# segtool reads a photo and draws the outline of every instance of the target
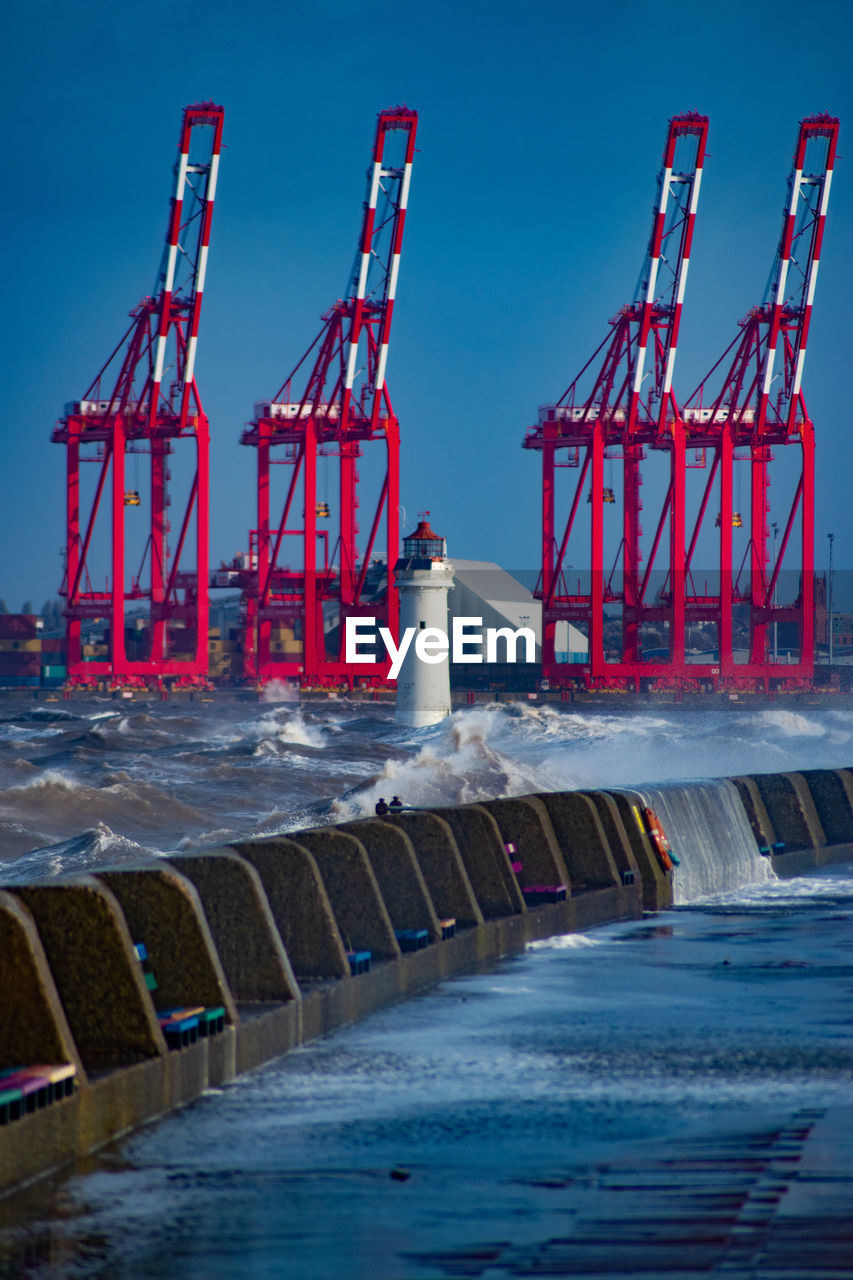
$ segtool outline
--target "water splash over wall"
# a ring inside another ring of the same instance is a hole
[[[756,842],[734,784],[724,779],[663,785],[638,789],[643,804],[655,810],[680,864],[673,873],[674,902],[681,905],[703,897],[776,878],[769,861],[759,853]]]

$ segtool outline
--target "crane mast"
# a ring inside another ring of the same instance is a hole
[[[376,666],[343,661],[344,630],[347,617],[371,615],[397,635],[398,604],[392,576],[399,540],[399,424],[388,393],[386,371],[415,146],[417,114],[404,106],[379,113],[367,181],[367,191],[354,266],[346,295],[325,314],[319,334],[273,398],[256,405],[254,418],[240,439],[257,450],[257,528],[251,532],[248,564],[242,575],[245,622],[244,671],[256,681],[289,677],[309,686],[376,679]],[[357,517],[365,487],[361,485],[357,462],[369,449],[373,484],[368,506],[373,505],[366,541],[359,551]],[[281,502],[273,519],[272,465],[280,462],[286,471]],[[329,463],[337,473],[337,494],[327,493]],[[384,543],[384,557],[371,562]]]
[[[130,325],[79,401],[69,403],[51,438],[67,448],[67,501],[65,562],[66,635],[69,684],[88,687],[105,681],[114,686],[162,687],[165,678],[176,684],[200,684],[206,681],[208,610],[209,429],[195,378],[195,363],[225,112],[220,106],[207,102],[188,106],[183,114],[165,246],[154,295],[146,296],[131,313]],[[171,501],[169,459],[178,440],[190,443],[185,501],[174,552],[167,543]],[[128,459],[150,458],[148,494],[128,486]],[[107,624],[101,653],[83,653],[84,626],[102,621]],[[81,464],[93,463],[96,478],[83,495]],[[133,539],[141,549],[138,569],[129,572],[126,562]],[[126,635],[127,605],[134,606],[133,630]],[[106,569],[104,586],[95,585]],[[80,516],[89,497],[88,516]],[[147,514],[147,531],[139,527]]]
[[[555,684],[582,682],[591,686],[629,682],[636,683],[652,669],[640,660],[639,643],[642,624],[654,620],[669,628],[671,660],[684,652],[683,574],[684,482],[685,429],[673,394],[672,383],[708,130],[707,117],[690,112],[669,121],[649,241],[637,295],[610,322],[610,331],[557,403],[541,407],[538,424],[527,431],[523,447],[542,452],[543,480],[542,568],[536,594],[542,599],[543,675]],[[647,565],[642,569],[641,528],[643,461],[649,449],[669,456],[670,477]],[[612,568],[605,568],[604,509],[619,505],[614,486],[604,484],[606,463],[621,461],[622,534]],[[561,623],[586,629],[587,660],[557,661],[557,628]],[[622,606],[622,645],[615,661],[604,654],[604,603]],[[557,537],[557,469],[574,468],[578,474],[561,534]],[[651,575],[668,525],[668,563],[664,585],[654,601],[650,600]],[[572,550],[583,540],[578,513],[585,492],[590,511],[588,552]],[[576,564],[582,554],[589,554],[589,569],[572,589],[568,581],[569,555]]]
[[[814,430],[802,393],[802,378],[838,136],[839,120],[826,114],[801,120],[788,184],[781,231],[767,296],[740,321],[738,334],[687,401],[684,416],[691,443],[711,459],[709,476],[686,552],[689,609],[695,619],[713,623],[718,635],[719,663],[713,673],[717,686],[738,688],[807,687],[814,674]],[[718,534],[717,592],[699,591],[694,581],[693,560],[708,517],[714,515]],[[748,648],[746,658],[737,662],[732,626],[738,609],[748,615]],[[736,507],[740,463],[749,464],[749,518]],[[782,460],[789,463],[799,454],[795,485],[784,488]],[[797,631],[795,642],[785,644],[784,663],[779,659],[779,626]],[[737,560],[733,530],[747,531],[747,547]],[[788,600],[779,601],[780,576],[787,565]],[[771,526],[774,534],[772,559],[769,546]]]

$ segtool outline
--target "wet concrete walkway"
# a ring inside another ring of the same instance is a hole
[[[471,1249],[409,1255],[417,1274],[476,1277],[633,1277],[637,1280],[687,1280],[706,1275],[742,1280],[845,1280],[853,1274],[853,1108],[836,1107],[825,1111],[802,1110],[786,1127],[721,1137],[716,1142],[676,1143],[668,1156],[609,1163],[538,1183],[553,1194],[553,1208],[567,1217],[566,1233],[530,1247],[486,1241]]]
[[[458,1278],[558,1277],[657,1280],[716,1276],[742,1280],[853,1280],[853,870],[840,868],[807,879],[756,886],[719,900],[539,943],[488,972],[463,976],[291,1054],[100,1154],[75,1175],[33,1190],[24,1204],[0,1204],[0,1276],[7,1280],[450,1280]]]

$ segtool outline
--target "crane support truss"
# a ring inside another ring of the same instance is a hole
[[[683,416],[690,446],[707,459],[708,479],[685,549],[686,609],[691,620],[712,623],[718,636],[718,659],[712,671],[715,685],[726,688],[809,687],[814,671],[814,430],[802,393],[802,377],[840,123],[833,116],[817,115],[800,122],[777,253],[766,298],[740,322],[738,334],[685,404]],[[693,568],[697,549],[711,519],[717,529],[718,562],[712,590],[699,588]],[[746,516],[733,509],[740,463],[749,474],[749,510]],[[745,636],[741,654],[735,651],[732,626],[738,611],[743,617]],[[740,531],[744,549],[736,548],[732,530]],[[778,641],[780,629],[786,634],[781,653]]]
[[[580,682],[592,687],[638,685],[641,677],[670,675],[674,655],[684,650],[684,505],[685,429],[673,392],[673,376],[708,129],[707,117],[691,113],[670,120],[658,186],[650,238],[637,296],[610,321],[610,331],[557,403],[541,407],[538,423],[527,431],[523,447],[542,452],[543,478],[542,568],[536,594],[541,599],[543,676],[556,685]],[[648,451],[656,451],[668,460],[669,482],[655,521],[655,536],[645,569],[641,551],[642,465]],[[642,626],[652,622],[669,629],[670,662],[645,663],[641,651]],[[562,623],[586,632],[587,660],[557,661],[558,629]],[[621,496],[621,536],[612,566],[605,565],[605,507],[619,508]],[[615,657],[605,649],[605,605],[622,608],[621,650]],[[573,467],[577,473],[564,522],[558,527],[557,471]],[[579,544],[590,557],[590,569],[570,585],[569,566],[580,562]],[[605,467],[621,461],[621,490],[605,484]],[[579,515],[587,503],[590,517],[587,549]],[[653,583],[663,576],[665,586],[652,597]]]
[[[688,115],[671,120],[650,244],[638,297],[611,322],[611,332],[557,404],[544,407],[523,444],[543,454],[542,570],[537,592],[543,606],[543,675],[559,686],[751,689],[807,686],[813,676],[814,432],[802,394],[803,369],[837,141],[838,120],[821,114],[800,123],[779,245],[767,299],[741,321],[738,334],[680,412],[672,388],[678,329],[707,132],[705,118]],[[668,460],[668,478],[643,567],[640,518],[643,461],[658,453]],[[587,630],[588,660],[557,661],[556,635],[561,622]],[[575,563],[583,495],[590,504],[590,569],[569,586],[570,557]],[[559,467],[577,468],[566,524],[556,529],[556,480]],[[605,513],[621,499],[621,541],[613,564],[605,563]],[[799,473],[771,491],[773,466],[786,447],[785,461],[798,451]],[[687,652],[690,628],[709,624],[716,639],[710,653]],[[688,520],[688,471],[705,469],[705,485]],[[739,463],[749,467],[749,509],[745,520],[739,508]],[[608,458],[622,462],[620,494],[604,484]],[[621,611],[621,646],[604,636],[608,612]],[[795,585],[795,598],[779,601],[784,566]],[[797,640],[779,653],[779,627],[796,628]],[[643,644],[651,628],[666,640],[663,651]],[[698,554],[711,555],[710,568],[696,569]],[[688,140],[694,139],[686,161],[675,154]],[[733,532],[742,529],[746,549],[736,548]],[[769,519],[775,515],[772,558],[769,553]],[[735,622],[748,637],[738,652]]]
[[[294,679],[307,686],[376,681],[376,664],[344,662],[345,619],[368,615],[397,635],[398,603],[392,573],[399,542],[399,424],[388,395],[386,368],[415,145],[417,113],[401,106],[379,114],[367,185],[362,226],[348,293],[324,316],[320,333],[272,400],[255,405],[255,416],[240,439],[257,450],[257,528],[251,532],[249,563],[242,576],[245,622],[244,673],[262,683],[275,678]],[[369,445],[374,470],[367,538],[359,552],[357,516],[361,495],[357,465]],[[271,465],[284,466],[281,507],[272,507]],[[325,492],[321,473],[331,466],[336,474],[336,495]]]
[[[165,246],[155,294],[144,298],[132,312],[129,327],[80,400],[70,403],[51,438],[67,448],[67,522],[64,583],[68,674],[70,684],[162,687],[164,681],[191,685],[205,683],[208,659],[209,430],[195,378],[195,362],[224,120],[223,108],[208,102],[186,107],[183,116]],[[177,441],[190,441],[189,478],[174,551],[167,544],[170,472],[168,462]],[[148,494],[128,488],[127,458],[135,454],[150,457]],[[107,623],[103,653],[83,655],[83,627],[98,620]],[[81,464],[95,464],[94,494],[87,515],[82,518]],[[132,533],[142,547],[138,570],[129,573],[125,563]],[[134,630],[126,636],[127,605],[134,607]],[[138,531],[147,509],[147,537]],[[104,568],[107,576],[103,586],[95,585]]]

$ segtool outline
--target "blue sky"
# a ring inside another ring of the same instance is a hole
[[[540,403],[557,398],[604,334],[607,321],[632,294],[648,237],[656,177],[669,116],[694,108],[710,116],[709,144],[679,350],[676,389],[685,397],[733,336],[736,320],[762,296],[774,252],[798,120],[821,110],[841,116],[842,129],[803,387],[818,436],[818,562],[834,530],[836,566],[852,568],[848,370],[853,329],[853,186],[844,157],[851,128],[851,6],[832,0],[803,4],[724,0],[712,6],[609,0],[583,6],[546,0],[534,5],[439,0],[416,8],[351,0],[284,3],[57,4],[7,6],[3,37],[5,273],[0,594],[12,609],[55,595],[61,578],[64,452],[49,436],[66,400],[79,397],[122,332],[128,312],[153,285],[161,251],[181,111],[188,102],[209,98],[224,104],[227,118],[196,375],[212,428],[213,564],[245,549],[254,520],[253,451],[238,444],[254,402],[272,395],[319,328],[319,317],[345,288],[356,241],[376,112],[402,102],[419,110],[420,124],[388,376],[402,431],[401,496],[409,519],[426,506],[452,554],[515,566],[539,565],[539,458],[519,447]]]

